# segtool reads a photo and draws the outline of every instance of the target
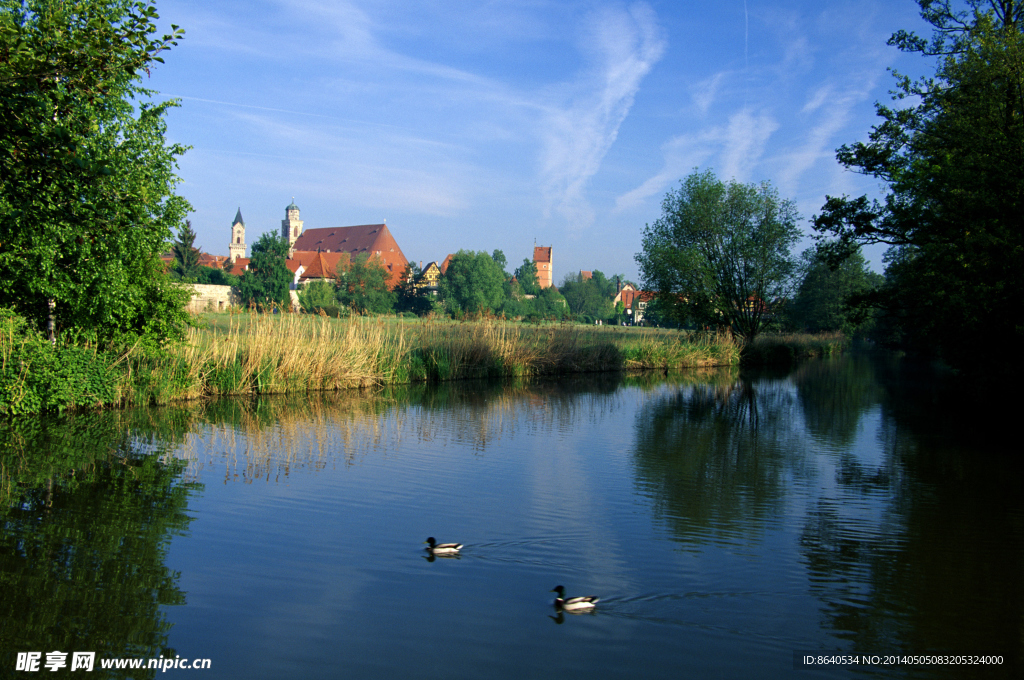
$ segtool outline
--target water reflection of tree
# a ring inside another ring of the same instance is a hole
[[[806,361],[793,371],[789,379],[796,387],[806,427],[817,440],[848,447],[854,441],[860,421],[865,412],[878,403],[881,396],[881,390],[875,377],[874,363],[868,356],[857,355],[825,361]]]
[[[783,479],[793,451],[791,421],[794,409],[792,394],[780,380],[726,380],[681,388],[647,402],[636,415],[634,455],[639,486],[655,500],[656,512],[667,520],[677,538],[700,541],[707,536],[726,536],[758,531],[766,518],[776,512],[783,495]]]
[[[938,407],[934,397],[941,392],[940,383],[919,366],[908,366],[904,373],[890,361],[882,366],[887,375],[881,400],[883,418],[879,444],[886,455],[877,469],[844,456],[835,477],[836,489],[819,499],[807,517],[801,540],[812,592],[822,600],[827,623],[838,639],[849,640],[855,652],[884,650],[912,654],[1001,654],[1005,660],[1003,667],[985,669],[982,677],[1020,677],[1024,668],[1024,503],[1020,490],[1022,465],[1018,457],[974,443],[965,447],[973,421],[951,420],[949,411]],[[928,677],[974,677],[962,667],[929,667]],[[932,419],[921,416],[931,408]]]
[[[619,374],[600,374],[589,378],[565,380],[462,381],[445,383],[390,386],[385,388],[249,399],[228,399],[180,407],[192,424],[183,440],[182,455],[188,462],[186,476],[197,477],[210,465],[227,465],[226,478],[244,482],[259,480],[279,481],[298,470],[317,470],[339,463],[349,465],[369,454],[392,455],[411,440],[416,444],[455,440],[482,454],[496,441],[525,432],[573,432],[583,422],[599,420],[616,407],[618,388],[626,378]]]
[[[0,515],[0,637],[8,651],[95,651],[98,657],[157,657],[167,645],[169,625],[159,607],[184,603],[185,595],[177,587],[177,575],[163,565],[170,538],[188,528],[187,500],[194,487],[179,482],[183,463],[160,456],[159,448],[137,444],[124,413],[101,413],[51,420],[26,419],[0,426],[0,462],[4,471],[4,499]],[[139,440],[159,441],[150,430],[137,431]]]

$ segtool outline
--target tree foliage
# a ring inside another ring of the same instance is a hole
[[[308,282],[300,288],[297,294],[301,308],[307,312],[314,312],[321,309],[325,310],[337,307],[338,303],[336,296],[336,285],[330,281],[317,280]]]
[[[178,236],[172,248],[175,260],[175,272],[183,279],[191,278],[197,275],[199,266],[199,252],[194,246],[196,235],[188,219],[179,229]]]
[[[360,314],[385,314],[393,311],[396,295],[387,287],[391,275],[379,258],[364,253],[359,255],[345,269],[339,264],[337,297],[342,306],[347,307]]]
[[[483,311],[494,312],[500,309],[505,299],[504,285],[505,275],[502,269],[487,252],[476,252],[459,250],[452,259],[440,283],[441,295],[449,312],[454,314],[479,312]]]
[[[233,286],[231,287],[240,287],[240,278],[227,272],[222,268],[199,266],[195,271],[195,282],[200,284]]]
[[[541,290],[539,294],[533,301],[532,299],[534,313],[540,317],[546,319],[561,320],[568,312],[568,306],[564,297],[553,287],[548,287]]]
[[[396,297],[394,307],[396,312],[404,313],[408,312],[421,316],[428,314],[433,310],[434,302],[432,298],[423,288],[418,287],[414,284],[421,274],[419,266],[414,262],[410,261],[403,272],[400,280],[394,291]]]
[[[887,189],[882,201],[829,197],[814,225],[823,236],[838,237],[832,254],[841,256],[858,243],[885,243],[893,247],[887,258],[886,284],[874,298],[901,341],[908,346],[940,355],[956,367],[985,370],[1011,356],[1024,338],[1017,300],[1024,276],[1024,68],[1024,2],[1014,0],[953,2],[920,0],[922,17],[935,29],[930,40],[902,30],[891,37],[890,45],[937,60],[935,76],[915,81],[897,74],[896,107],[876,106],[881,121],[872,129],[867,142],[840,147],[837,158],[846,167],[881,180]],[[976,337],[984,332],[987,351],[978,352]]]
[[[251,257],[247,270],[240,280],[240,296],[243,306],[255,305],[259,308],[268,309],[274,305],[285,308],[290,306],[290,286],[294,277],[286,265],[286,261],[289,245],[274,232],[268,232],[261,235],[258,241],[252,246]]]
[[[652,291],[670,313],[679,320],[708,324],[728,324],[745,337],[754,338],[770,318],[775,303],[788,295],[795,263],[789,251],[799,238],[796,209],[792,201],[780,199],[776,190],[767,182],[749,185],[718,180],[711,171],[693,173],[682,181],[680,187],[665,196],[662,217],[644,229],[643,250],[636,255],[645,289]]]
[[[523,264],[515,270],[514,276],[518,284],[520,293],[524,295],[539,295],[540,289],[537,274],[536,262],[524,258]]]
[[[579,273],[566,274],[558,290],[564,298],[570,312],[578,317],[585,317],[589,320],[611,320],[615,315],[615,309],[612,300],[616,293],[615,277],[608,279],[602,272],[596,270],[591,273],[590,278],[585,278]]]
[[[821,249],[809,249],[803,253],[801,265],[802,277],[795,297],[787,311],[789,323],[793,328],[811,333],[828,332],[841,332],[848,336],[853,336],[864,330],[864,324],[869,321],[869,310],[862,304],[868,294],[881,286],[884,277],[869,270],[862,254],[857,250],[833,268],[829,263],[827,253]]]
[[[140,338],[157,343],[183,335],[188,316],[183,310],[191,292],[169,279],[159,258],[189,208],[186,200],[174,195],[176,159],[186,148],[166,144],[164,114],[173,103],[136,103],[153,94],[138,84],[160,53],[176,43],[182,31],[154,38],[157,15],[153,3],[124,0],[0,0],[0,185],[0,305],[11,306],[40,329],[48,322],[51,304],[58,329],[116,345]]]

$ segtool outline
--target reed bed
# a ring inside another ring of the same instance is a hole
[[[755,363],[784,363],[811,356],[829,356],[845,349],[845,340],[839,335],[813,336],[763,336],[745,345],[728,333],[697,333],[659,329],[584,326],[573,324],[524,324],[495,319],[466,321],[354,317],[339,319],[308,315],[241,313],[200,317],[205,327],[191,329],[186,342],[157,351],[134,348],[115,354],[75,346],[53,347],[38,338],[17,336],[9,319],[0,336],[0,415],[107,405],[145,405],[223,395],[289,393],[342,390],[347,388],[490,377],[524,377],[633,369],[687,369]]]
[[[849,348],[849,339],[840,333],[802,334],[766,334],[758,335],[753,341],[744,344],[741,359],[742,363],[756,365],[784,365],[811,358],[830,357],[841,353]]]
[[[572,324],[532,326],[492,319],[470,322],[442,320],[412,321],[384,318],[332,319],[322,316],[244,314],[218,320],[212,328],[191,331],[188,344],[170,351],[165,361],[171,373],[185,373],[176,382],[182,398],[245,393],[282,393],[341,389],[349,387],[488,377],[519,377],[639,368],[687,368],[737,364],[740,346],[728,335],[688,335],[680,332],[596,330]]]

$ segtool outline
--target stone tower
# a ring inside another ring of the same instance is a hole
[[[302,233],[303,223],[300,219],[300,212],[298,207],[294,202],[294,196],[291,204],[286,207],[286,219],[282,220],[282,226],[281,230],[282,238],[288,241],[289,247],[293,246],[295,242]]]
[[[232,223],[231,234],[231,240],[229,246],[229,257],[232,264],[239,258],[244,258],[246,253],[245,234],[245,224],[240,212],[240,206]]]
[[[552,286],[554,281],[553,272],[553,262],[552,253],[553,247],[549,247],[535,246],[533,260],[535,264],[538,283],[540,288],[544,289]]]

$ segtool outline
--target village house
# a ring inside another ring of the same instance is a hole
[[[439,286],[440,279],[443,273],[436,261],[432,261],[424,268],[421,262],[421,272],[414,282],[414,286],[421,291],[436,297],[439,291]],[[446,268],[451,256],[451,254],[445,261]]]
[[[628,283],[619,287],[616,296],[612,299],[613,306],[622,301],[626,313],[629,317],[629,325],[638,325],[642,323],[648,303],[654,299],[654,293],[647,291],[641,291],[631,284]]]

